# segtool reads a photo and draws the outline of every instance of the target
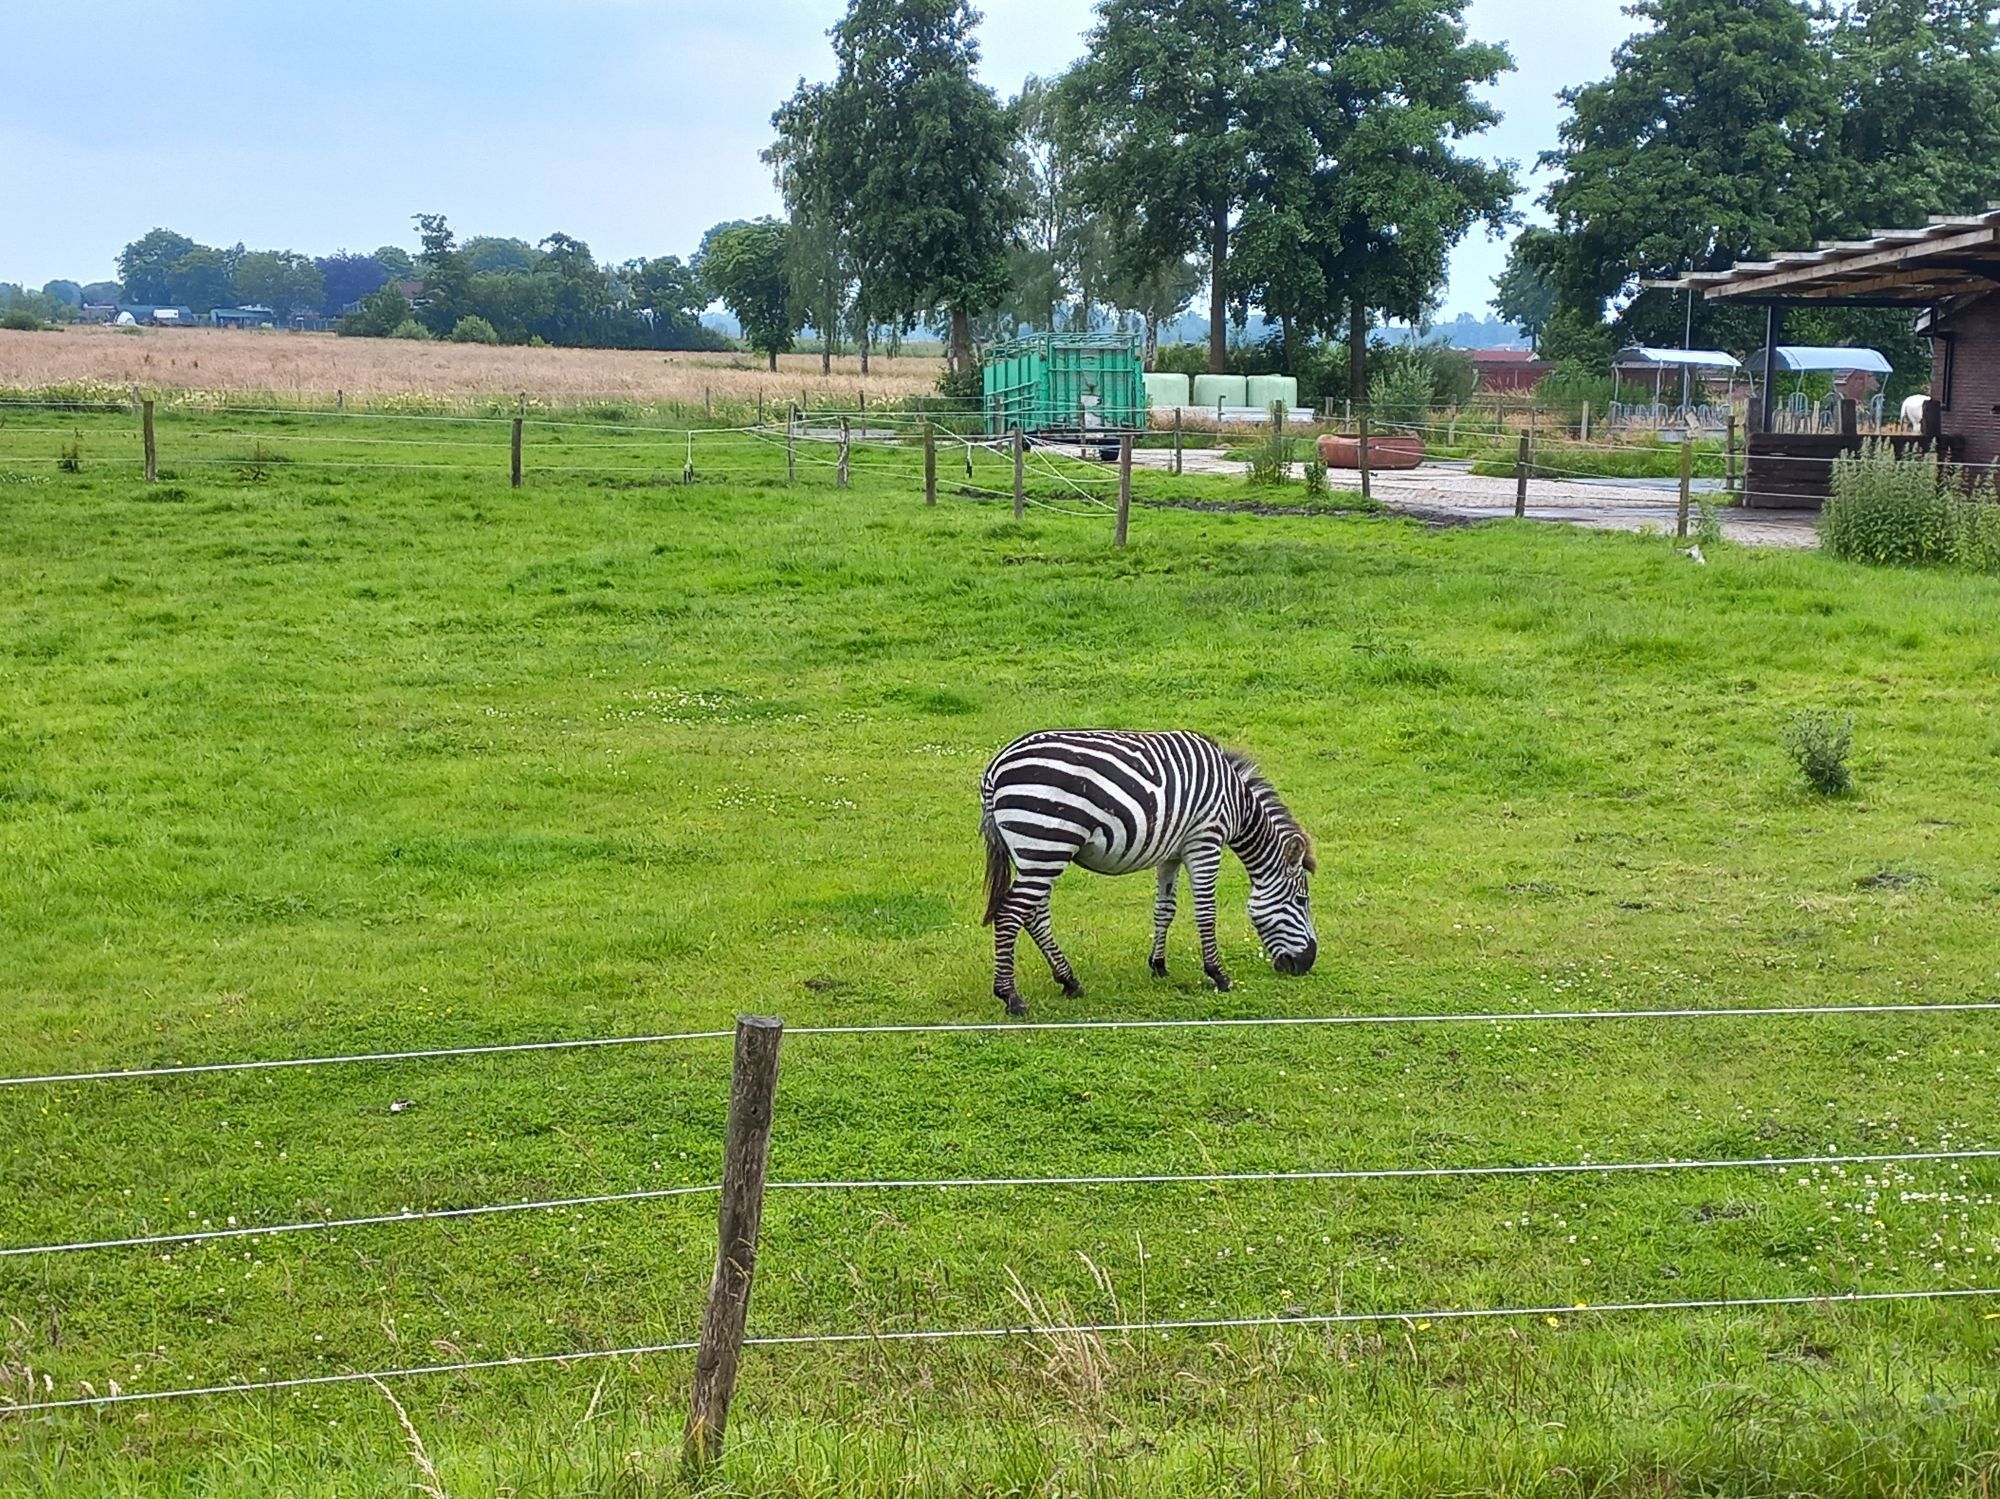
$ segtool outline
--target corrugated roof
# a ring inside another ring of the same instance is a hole
[[[1726,271],[1694,272],[1672,280],[1647,282],[1648,287],[1700,291],[1710,301],[1860,302],[1883,305],[1926,305],[1950,298],[2000,289],[2000,203],[1976,214],[1934,216],[1921,228],[1883,229],[1857,240],[1819,242],[1813,249],[1780,255],[1764,261],[1743,262]]]

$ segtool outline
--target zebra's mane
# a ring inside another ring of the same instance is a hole
[[[1263,809],[1273,825],[1281,831],[1295,834],[1303,840],[1305,846],[1304,869],[1316,874],[1316,852],[1312,838],[1249,756],[1233,750],[1224,750],[1226,758],[1244,779],[1255,801]]]

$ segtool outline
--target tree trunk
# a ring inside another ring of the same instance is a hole
[[[1349,376],[1350,396],[1355,403],[1365,408],[1368,396],[1367,351],[1368,313],[1360,301],[1356,299],[1350,302],[1348,339],[1349,347]]]
[[[962,306],[953,308],[951,312],[950,339],[951,363],[954,371],[962,374],[971,368],[971,336],[969,311]]]
[[[872,339],[872,325],[864,320],[861,327],[859,351],[860,355],[860,372],[864,377],[869,374]]]
[[[1227,298],[1226,275],[1229,234],[1228,205],[1222,202],[1213,207],[1211,217],[1210,260],[1211,276],[1209,346],[1208,367],[1211,374],[1227,373],[1228,359],[1226,328],[1226,310]]]
[[[1145,369],[1150,370],[1154,369],[1157,363],[1159,320],[1155,315],[1148,313],[1145,318],[1145,335],[1143,360]]]
[[[1289,375],[1297,375],[1297,360],[1293,332],[1293,324],[1290,315],[1282,315],[1279,319],[1285,371]]]
[[[823,339],[822,346],[822,376],[830,376],[831,372],[832,354],[830,342]]]
[[[767,351],[768,363],[768,370],[773,373],[777,372],[778,367],[777,360],[778,357],[776,349]]]

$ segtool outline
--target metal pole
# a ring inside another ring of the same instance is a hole
[[[1516,478],[1517,482],[1514,512],[1515,518],[1525,518],[1530,460],[1530,439],[1524,432],[1519,439]]]
[[[937,472],[934,424],[927,419],[923,425],[923,449],[925,501],[928,506],[935,506],[937,502]]]
[[[1017,421],[1012,428],[1013,492],[1014,518],[1018,521],[1023,518],[1025,505],[1024,467],[1024,436],[1021,426]]]
[[[1692,453],[1692,432],[1686,434],[1681,448],[1678,502],[1676,524],[1676,536],[1680,539],[1687,538],[1689,526]]]
[[[1118,492],[1115,534],[1115,546],[1121,548],[1127,545],[1131,496],[1133,438],[1129,433],[1120,438]]]
[[[1369,448],[1369,416],[1365,407],[1359,416],[1358,439],[1358,463],[1362,495],[1364,499],[1372,499]]]

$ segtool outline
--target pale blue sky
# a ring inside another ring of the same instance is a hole
[[[208,242],[318,252],[412,243],[410,214],[441,210],[461,232],[540,236],[557,229],[587,240],[602,260],[691,251],[710,223],[772,210],[776,199],[757,152],[769,141],[769,114],[802,74],[823,78],[831,66],[825,31],[843,10],[842,0],[436,0],[276,6],[268,0],[75,0],[10,8],[7,81],[0,93],[0,281],[108,278],[119,246],[157,224]],[[1509,44],[1518,66],[1492,95],[1507,117],[1485,149],[1527,163],[1555,141],[1557,89],[1605,75],[1613,46],[1633,29],[1616,0],[1471,0],[1473,33]],[[987,0],[983,78],[1006,95],[1030,73],[1054,74],[1079,52],[1090,0]],[[1459,251],[1445,310],[1482,310],[1505,247],[1477,239]]]

